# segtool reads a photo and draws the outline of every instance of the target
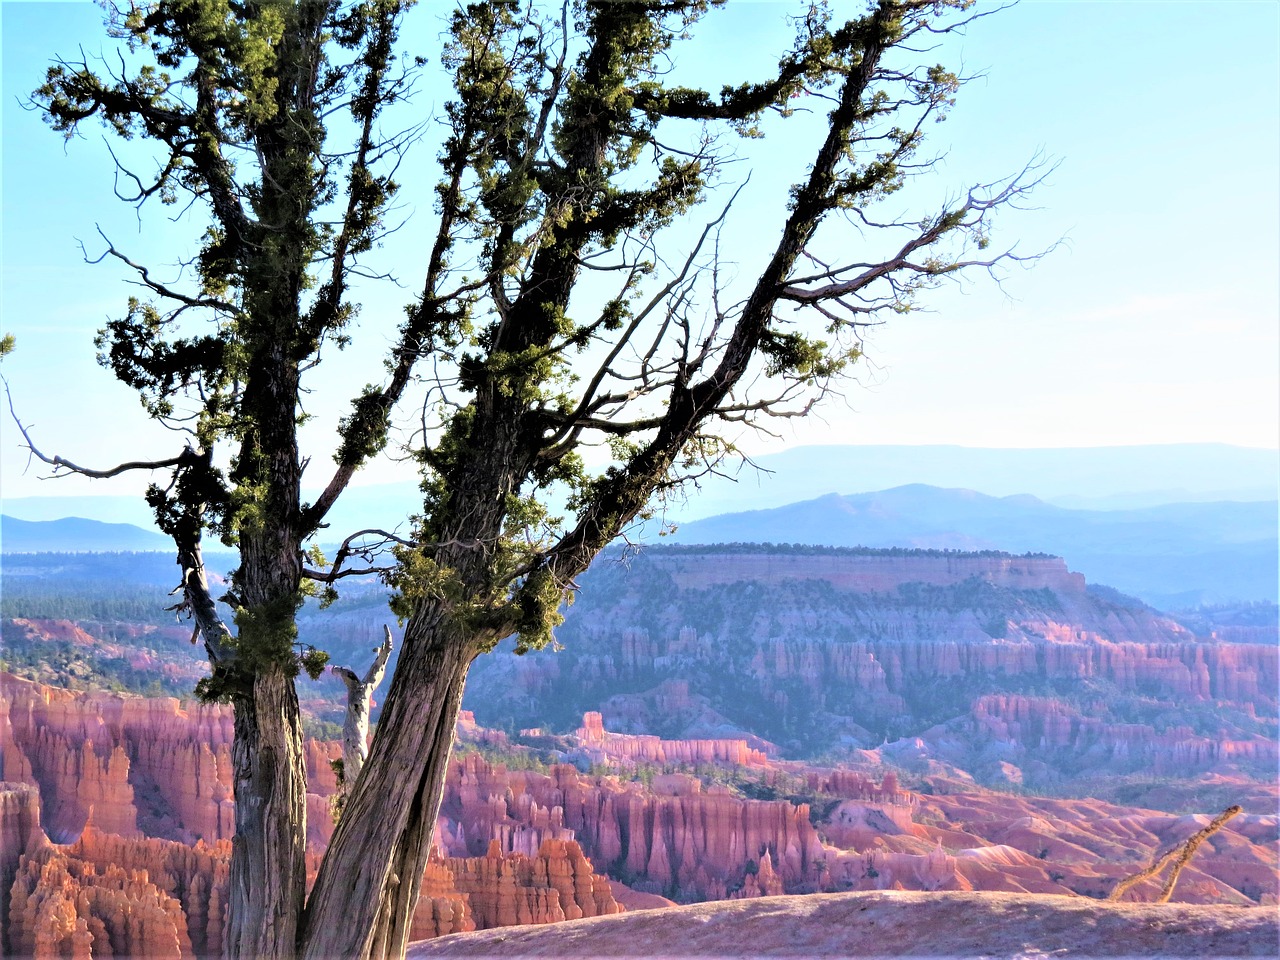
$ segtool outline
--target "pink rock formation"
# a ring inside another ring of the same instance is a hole
[[[758,861],[768,851],[774,868],[788,889],[797,889],[815,880],[823,849],[805,806],[779,801],[747,801],[723,791],[703,792],[694,777],[674,776],[654,779],[655,795],[636,783],[624,784],[610,777],[588,777],[569,766],[554,766],[550,775],[506,770],[472,754],[453,765],[447,778],[442,827],[436,837],[450,852],[476,854],[495,839],[501,844],[519,839],[526,849],[532,840],[576,838],[598,869],[623,879],[640,892],[673,893],[684,900],[722,897],[744,880],[748,860]]]
[[[618,913],[623,910],[614,898],[608,880],[597,874],[576,843],[559,840],[544,841],[535,857],[504,853],[495,839],[484,856],[442,860],[435,854],[431,862],[452,874],[455,889],[467,897],[477,929],[523,924],[538,924]]]
[[[30,783],[0,782],[0,956],[16,956],[17,948],[9,940],[10,893],[24,855],[35,855],[48,845],[48,840],[40,826],[40,806],[38,789]]]
[[[594,762],[617,763],[633,766],[638,762],[658,764],[686,764],[723,763],[738,766],[764,767],[768,764],[768,755],[763,751],[751,748],[745,739],[710,739],[664,740],[655,736],[619,734],[604,730],[602,715],[598,712],[586,712],[583,717],[582,726],[574,733],[585,752]]]
[[[58,840],[76,836],[94,809],[101,824],[122,836],[139,836],[133,790],[129,780],[129,760],[100,718],[83,714],[78,696],[0,674],[0,778],[38,784],[46,800],[46,830]]]
[[[146,871],[130,871],[111,864],[100,871],[96,865],[51,848],[36,854],[23,856],[11,892],[9,936],[14,954],[40,960],[69,956],[79,958],[115,956],[177,960],[194,956],[181,904],[149,881]]]
[[[458,891],[449,862],[440,856],[438,849],[433,846],[425,869],[417,905],[413,916],[410,936],[412,940],[428,939],[453,933],[474,931],[476,927],[468,896]]]
[[[834,801],[816,829],[805,805],[746,800],[680,772],[659,773],[647,786],[558,766],[545,773],[504,769],[471,753],[451,766],[436,841],[443,851],[428,862],[414,935],[430,936],[512,922],[541,922],[613,912],[620,901],[601,874],[624,878],[639,895],[662,893],[686,900],[852,889],[1000,890],[1104,895],[1116,881],[1196,830],[1201,820],[1102,804],[971,792],[961,796],[923,796],[905,790],[881,768],[830,770],[777,764],[743,741],[728,755],[711,739],[706,747],[608,733],[598,715],[587,715],[579,736],[600,748],[622,742],[624,754],[687,764],[745,757],[762,785],[797,784]],[[228,711],[160,700],[66,693],[0,675],[0,775],[26,782],[0,788],[0,916],[15,916],[8,946],[43,955],[102,956],[107,941],[170,956],[221,951],[231,810],[226,752],[231,732]],[[1030,744],[1182,765],[1273,758],[1252,741],[1214,741],[1177,729],[1163,740],[1141,725],[1105,725],[1047,698],[996,696],[978,699],[970,718],[987,737],[1013,751]],[[1241,815],[1205,847],[1176,890],[1174,899],[1242,903],[1274,902],[1280,891],[1276,816]],[[1092,645],[1088,660],[1063,654],[1059,668],[1105,670],[1118,677],[1196,678],[1245,689],[1274,680],[1274,668],[1245,649],[1198,652],[1194,642],[1145,651],[1063,635],[1041,649],[1071,651]],[[311,868],[333,828],[326,797],[333,792],[336,744],[306,744]],[[897,670],[971,668],[965,644],[931,660],[938,647],[899,645]],[[39,828],[41,793],[58,816],[47,820],[67,843],[54,847]],[[659,692],[667,704],[693,704],[687,686],[671,681]],[[1021,640],[992,661],[1002,668],[1022,669]],[[180,839],[211,835],[210,844],[139,837],[155,825]],[[147,921],[118,935],[122,903]],[[697,635],[687,630],[674,643],[695,643]],[[488,736],[469,719],[469,737]]]

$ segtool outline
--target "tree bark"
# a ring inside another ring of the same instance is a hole
[[[300,711],[294,679],[299,669],[294,648],[302,571],[301,532],[299,528],[301,464],[297,439],[298,366],[288,353],[287,332],[297,328],[296,289],[301,281],[296,277],[280,280],[281,301],[261,304],[263,335],[263,346],[255,354],[242,405],[256,427],[244,437],[231,479],[242,489],[254,491],[255,510],[239,523],[240,566],[231,580],[237,611],[236,679],[252,688],[232,690],[235,719],[233,750],[236,823],[229,892],[230,922],[226,951],[229,960],[293,958],[305,896],[306,778]]]
[[[230,869],[230,909],[226,953],[231,958],[288,958],[294,955],[296,931],[302,913],[305,876],[306,777],[297,699],[293,679],[277,666],[257,677],[252,695],[236,702],[233,750],[236,830]]]
[[[413,616],[405,633],[418,639],[404,645],[366,765],[350,789],[344,810],[308,902],[299,954],[310,960],[380,960],[403,957],[442,793],[466,676],[475,653],[474,634],[451,621],[440,603]]]

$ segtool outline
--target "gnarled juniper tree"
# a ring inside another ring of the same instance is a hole
[[[419,294],[398,324],[367,315],[364,324],[396,331],[382,384],[364,389],[339,427],[333,475],[314,504],[301,500],[300,393],[326,342],[348,338],[361,259],[381,237],[395,163],[412,137],[381,137],[383,114],[414,115],[405,95],[419,61],[397,52],[405,1],[156,0],[113,12],[109,29],[133,51],[114,66],[58,62],[34,97],[54,127],[69,136],[90,118],[157,148],[157,175],[123,171],[137,202],[189,200],[209,215],[190,286],[168,285],[112,247],[148,290],[100,335],[103,362],[142,395],[150,416],[190,430],[190,446],[169,459],[93,472],[53,456],[48,463],[97,476],[141,466],[170,472],[147,496],[183,564],[182,599],[207,647],[212,671],[200,692],[234,704],[236,826],[228,939],[231,956],[401,957],[436,816],[466,673],[473,658],[514,633],[522,650],[547,644],[574,577],[656,498],[729,452],[723,425],[805,413],[858,356],[862,329],[948,275],[1018,257],[985,253],[992,215],[1034,186],[1034,173],[972,190],[955,203],[907,221],[877,222],[870,207],[931,164],[915,158],[926,122],[945,113],[961,81],[944,67],[921,64],[920,42],[968,22],[970,0],[881,0],[845,22],[820,5],[798,11],[795,41],[768,77],[714,92],[677,85],[681,46],[715,0],[473,5],[453,12],[442,56],[455,90],[444,112],[433,241],[405,254],[423,265]],[[328,567],[309,568],[306,549],[356,470],[387,447],[392,412],[415,383],[427,386],[422,430],[406,441],[422,464],[424,509],[386,574],[407,631],[368,760],[347,792],[343,814],[304,912],[305,783],[294,677],[323,659],[298,653],[295,618],[310,579],[329,586],[353,569],[346,545]],[[800,98],[829,112],[812,143],[794,142],[791,201],[751,227],[768,254],[739,294],[719,282],[717,231],[734,217],[726,157],[732,137],[757,135],[762,118],[783,125]],[[240,559],[228,598],[235,622],[221,621],[204,572],[200,544],[207,533],[238,547]],[[724,198],[692,233],[669,230],[715,196]],[[610,465],[592,473],[579,453],[587,444],[610,453]]]

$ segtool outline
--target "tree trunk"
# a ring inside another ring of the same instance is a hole
[[[411,619],[400,659],[375,735],[369,759],[347,795],[344,809],[307,905],[299,954],[309,960],[386,960],[403,957],[439,807],[466,676],[475,653],[472,635],[448,619],[441,607],[434,606]]]
[[[277,665],[257,676],[252,696],[235,702],[235,731],[233,750],[236,829],[230,868],[229,900],[230,910],[226,954],[230,958],[292,958],[305,889],[305,854],[306,778],[297,697],[293,680]]]

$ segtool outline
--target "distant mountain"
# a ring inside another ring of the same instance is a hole
[[[754,467],[745,465],[730,476],[709,476],[668,505],[667,519],[683,522],[735,511],[767,509],[828,494],[886,489],[912,483],[977,490],[995,497],[1027,493],[1065,508],[1130,509],[1163,504],[1205,501],[1258,501],[1275,499],[1280,481],[1280,452],[1210,443],[1113,447],[1025,449],[970,448],[954,446],[833,445],[801,446],[753,458]],[[405,518],[422,508],[422,495],[414,482],[361,485],[349,488],[327,517],[329,526],[323,542],[339,542],[346,534],[365,527],[404,529]],[[141,497],[113,496],[47,496],[7,499],[2,503],[6,515],[32,521],[77,516],[153,529],[150,512]],[[656,540],[656,523],[645,537]],[[318,489],[303,492],[314,499]]]
[[[172,542],[163,535],[126,523],[108,523],[77,517],[43,521],[27,521],[5,515],[0,517],[0,550],[6,554],[50,552],[67,553],[172,550]]]
[[[834,546],[901,547],[972,550],[1043,551],[1064,557],[1070,567],[1094,582],[1114,586],[1164,610],[1226,600],[1276,600],[1278,572],[1277,501],[1188,503],[1126,510],[1072,510],[1051,505],[1029,495],[993,497],[967,490],[914,484],[874,493],[826,496],[773,509],[721,515],[680,525],[669,540],[679,543],[795,543]]]
[[[422,510],[423,496],[415,483],[394,483],[350,487],[326,517],[328,528],[321,538],[322,543],[338,543],[349,533],[369,527],[391,530],[407,528],[407,517]],[[7,520],[50,521],[71,517],[90,517],[97,521],[110,524],[129,524],[157,534],[151,511],[141,496],[104,495],[100,496],[48,496],[5,499],[3,505]],[[304,491],[303,499],[315,499],[319,491]],[[126,547],[111,547],[107,549],[131,549]]]
[[[910,484],[977,490],[998,497],[1025,493],[1066,506],[1111,509],[1197,501],[1258,501],[1275,499],[1280,481],[1280,451],[1247,448],[1218,444],[1174,444],[1084,448],[1011,449],[940,446],[836,445],[802,446],[752,459],[758,469],[744,467],[732,478],[716,476],[703,481],[686,503],[668,511],[672,518],[688,520],[734,511],[765,509],[833,493],[879,490]]]
[[[153,513],[141,496],[112,495],[92,496],[71,496],[50,495],[3,499],[3,512],[6,518],[27,521],[49,521],[75,517],[89,518],[104,523],[131,524],[147,530],[154,529]]]

